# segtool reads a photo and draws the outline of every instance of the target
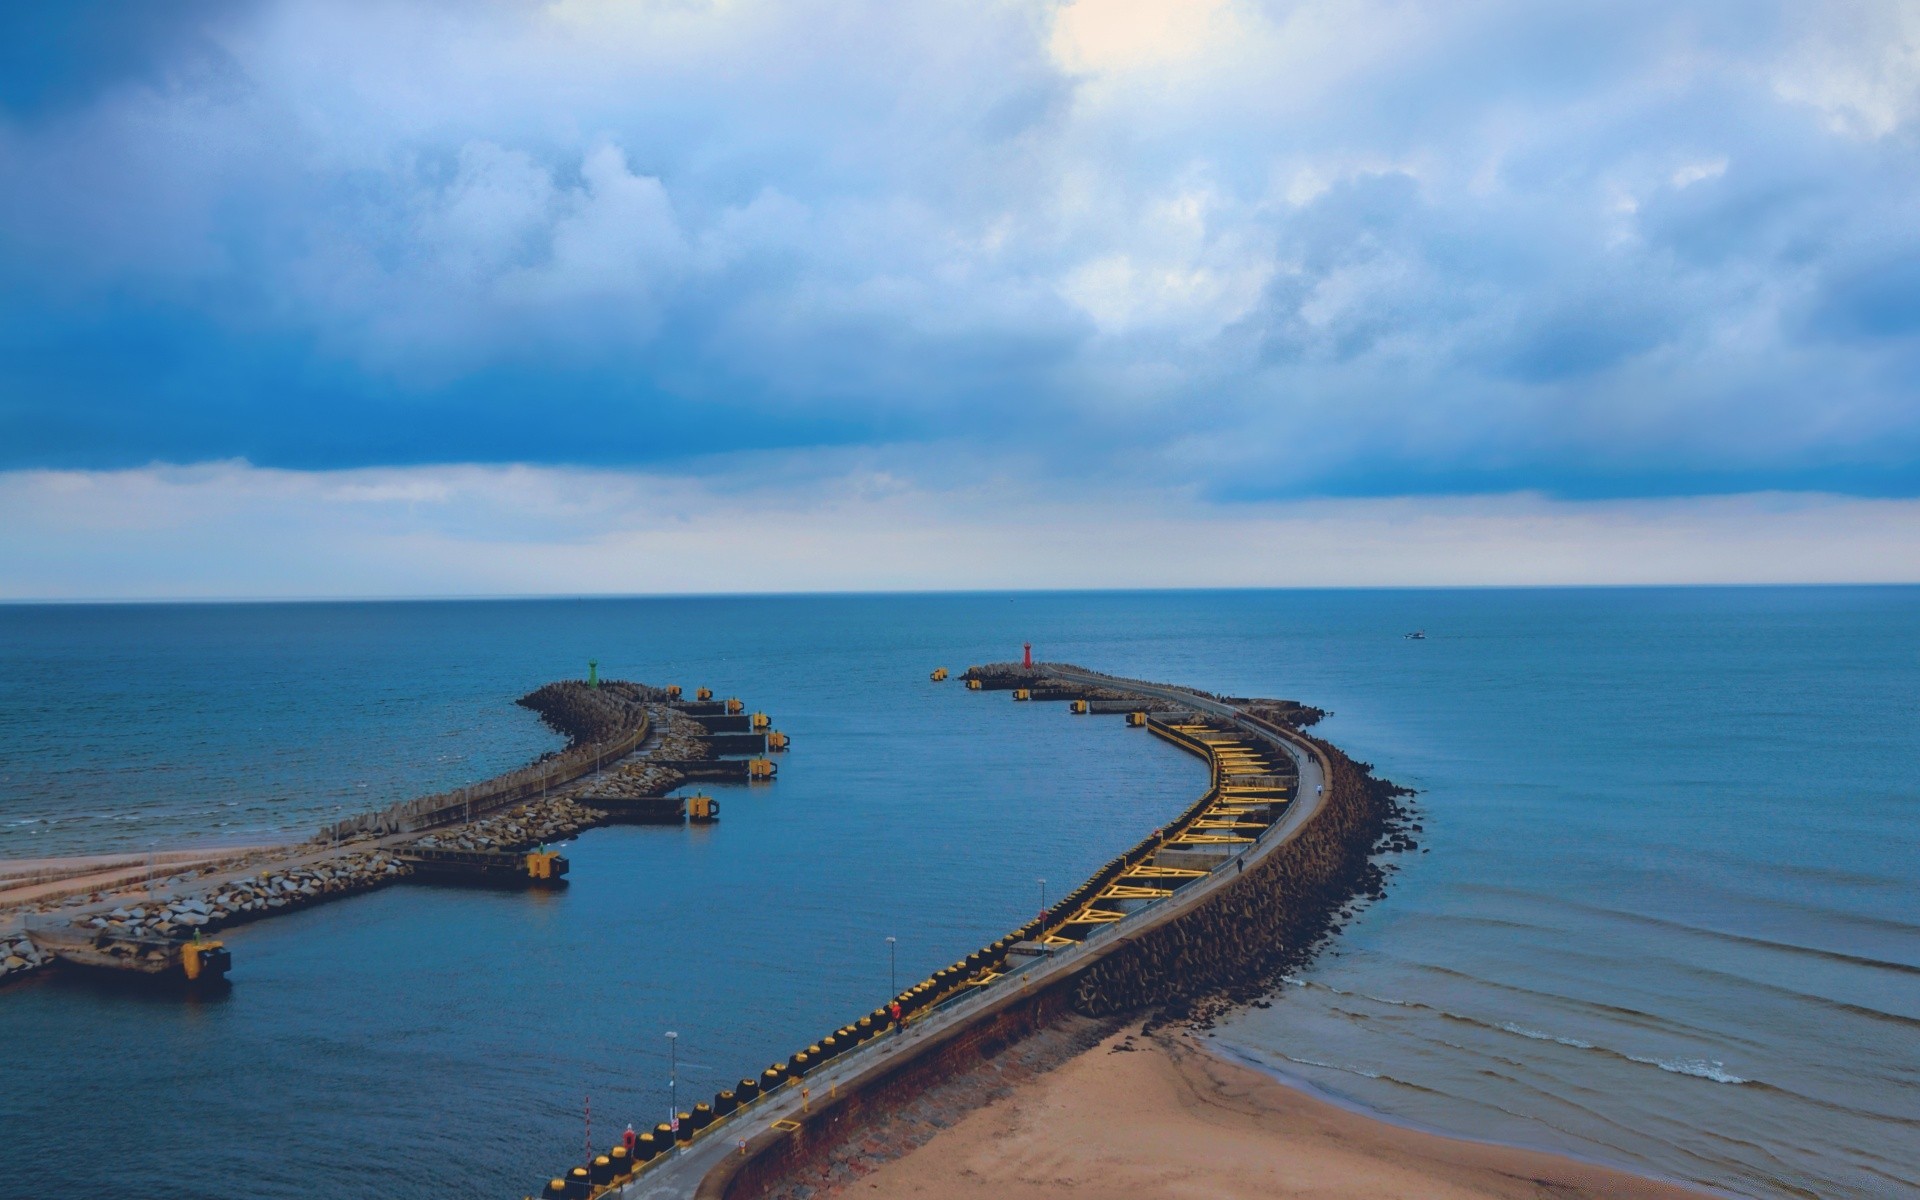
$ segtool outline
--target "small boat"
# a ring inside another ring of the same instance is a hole
[[[1417,630],[1403,635],[1408,640],[1426,640],[1426,635],[1423,630]]]

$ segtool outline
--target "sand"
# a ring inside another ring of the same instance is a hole
[[[1136,1028],[1017,1088],[1011,1097],[974,1111],[918,1149],[838,1191],[845,1196],[925,1197],[931,1200],[1020,1200],[1079,1196],[1158,1200],[1312,1197],[1318,1200],[1463,1200],[1483,1198],[1693,1198],[1709,1194],[1547,1154],[1460,1140],[1409,1130],[1354,1113],[1206,1052],[1190,1034],[1139,1035]]]

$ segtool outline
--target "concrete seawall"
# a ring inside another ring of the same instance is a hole
[[[1196,910],[1143,933],[1122,950],[1089,966],[1075,983],[1074,1008],[1089,1016],[1103,1016],[1158,1005],[1171,1006],[1182,1015],[1251,1000],[1270,988],[1281,974],[1300,965],[1332,927],[1337,913],[1358,895],[1379,896],[1383,877],[1370,859],[1375,845],[1394,825],[1396,791],[1327,743],[1294,734],[1317,748],[1329,767],[1328,797],[1320,813],[1293,837],[1248,868]]]
[[[693,1193],[697,1200],[728,1200],[769,1195],[787,1185],[811,1183],[819,1178],[828,1162],[872,1121],[883,1119],[940,1082],[991,1059],[1074,1010],[1072,981],[1061,981],[937,1033],[902,1042],[892,1058],[856,1084],[809,1102],[804,1112],[789,1117],[790,1128],[770,1128],[747,1140],[741,1152],[729,1156],[702,1177]]]
[[[1034,1033],[1076,1013],[1108,1024],[1157,1005],[1165,1016],[1201,1021],[1234,1003],[1254,998],[1321,944],[1344,907],[1360,896],[1379,895],[1383,877],[1370,858],[1376,847],[1397,837],[1397,790],[1331,746],[1269,717],[1297,712],[1308,725],[1320,711],[1273,701],[1229,701],[1198,692],[1100,675],[1055,663],[1034,667],[974,669],[992,680],[980,690],[1009,690],[1041,676],[1084,691],[1112,712],[1123,697],[1137,698],[1161,710],[1186,707],[1288,749],[1302,768],[1299,806],[1292,816],[1175,898],[1065,949],[1059,962],[992,985],[949,1016],[878,1040],[816,1078],[798,1100],[790,1095],[726,1135],[730,1149],[694,1147],[616,1192],[627,1199],[693,1195],[705,1200],[734,1200],[795,1194],[830,1180],[833,1163],[846,1157],[872,1123],[944,1080],[978,1067]],[[1104,872],[1075,895],[1103,887]],[[1195,810],[1217,796],[1217,781]]]

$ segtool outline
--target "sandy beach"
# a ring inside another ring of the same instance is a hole
[[[1183,1032],[1141,1036],[1136,1026],[1050,1072],[1019,1085],[1010,1097],[974,1111],[918,1149],[844,1188],[840,1194],[956,1200],[1037,1200],[1064,1196],[1218,1198],[1314,1197],[1318,1200],[1462,1200],[1595,1197],[1676,1200],[1710,1194],[1548,1154],[1447,1138],[1400,1127],[1354,1113],[1212,1054]]]

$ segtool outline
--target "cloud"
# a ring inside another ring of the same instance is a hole
[[[876,446],[921,473],[942,462],[1014,460],[1050,482],[1180,488],[1218,500],[1521,490],[1593,498],[1806,488],[1863,495],[1920,495],[1920,319],[1915,318],[1920,82],[1908,5],[1595,4],[1072,1],[401,4],[367,0],[262,0],[178,9],[100,34],[22,9],[0,36],[44,51],[34,77],[0,96],[0,467],[88,469],[232,458],[297,469],[463,462],[580,463],[696,471],[716,453],[786,451],[800,464],[835,447]]]
[[[877,462],[844,460],[830,481],[789,479],[749,458],[705,478],[599,470],[459,465],[302,473],[233,462],[101,472],[0,472],[0,554],[8,563],[0,599],[248,598],[968,589],[1868,582],[1920,582],[1920,501],[1761,493],[1706,499],[1562,502],[1535,494],[1267,502],[1218,507],[1180,491],[1060,491],[1001,474],[931,489]]]

